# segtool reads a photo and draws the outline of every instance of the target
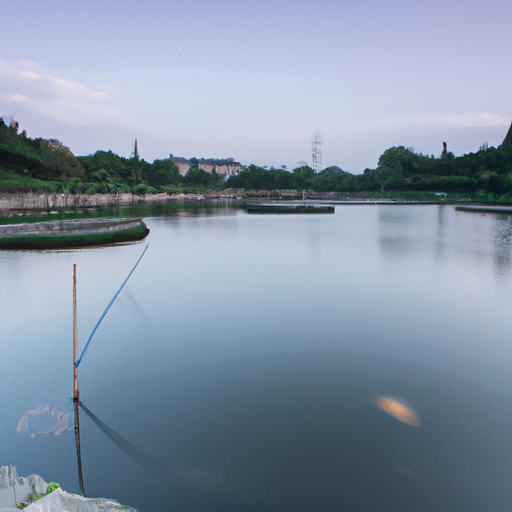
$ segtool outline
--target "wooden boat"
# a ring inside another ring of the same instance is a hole
[[[0,225],[0,249],[35,250],[53,249],[105,245],[142,240],[149,234],[149,230],[141,218],[101,218],[99,219],[77,219],[3,225]]]

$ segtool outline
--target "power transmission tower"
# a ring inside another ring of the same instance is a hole
[[[311,137],[312,159],[312,166],[316,173],[322,171],[322,154],[321,145],[323,144],[323,140],[320,131],[316,131]]]

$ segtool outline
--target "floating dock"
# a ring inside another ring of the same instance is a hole
[[[512,206],[486,206],[466,205],[463,206],[456,206],[455,208],[456,210],[473,212],[486,213],[498,213],[512,215]]]
[[[79,219],[0,225],[0,249],[25,250],[37,250],[71,248],[114,244],[142,240],[149,234],[149,230],[141,218],[103,218],[101,219]]]
[[[305,203],[286,203],[280,202],[278,203],[250,203],[246,205],[246,212],[249,213],[266,214],[270,213],[275,214],[304,214],[327,213],[335,213],[335,207],[327,204]]]

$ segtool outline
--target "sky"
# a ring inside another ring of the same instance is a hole
[[[440,156],[444,140],[455,155],[477,151],[486,141],[491,146],[500,145],[512,121],[512,2],[508,0],[176,0],[44,0],[0,0],[0,116],[7,122],[14,116],[29,137],[57,138],[79,156],[106,149],[128,158],[137,139],[140,156],[149,162],[173,156],[235,159],[243,164],[293,168],[302,160],[312,164],[311,137],[318,130],[322,136],[322,167],[334,165],[356,174],[377,166],[379,156],[390,146],[407,146],[422,154]]]

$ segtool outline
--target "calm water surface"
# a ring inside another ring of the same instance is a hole
[[[117,435],[118,447],[85,413],[81,414],[83,472],[87,495],[113,497],[142,511],[454,511],[511,510],[512,494],[512,216],[459,212],[450,206],[337,206],[335,215],[248,215],[234,208],[166,211],[145,219],[151,230],[149,250],[96,334],[79,370],[81,398],[88,408]],[[1,368],[0,464],[16,464],[20,475],[36,473],[78,493],[73,431],[34,437],[15,431],[20,418],[37,404],[66,405],[72,391],[72,264],[77,262],[79,346],[84,344],[100,314],[141,253],[143,244],[64,252],[0,252]],[[411,426],[378,409],[375,400],[382,396],[397,398],[415,412],[422,426]]]

